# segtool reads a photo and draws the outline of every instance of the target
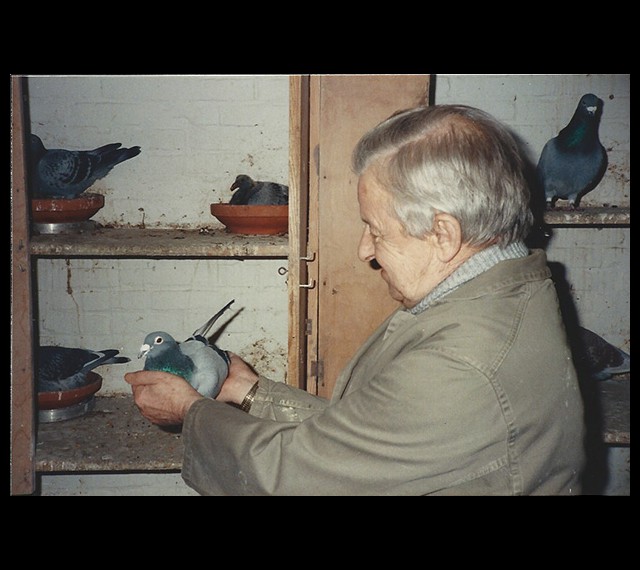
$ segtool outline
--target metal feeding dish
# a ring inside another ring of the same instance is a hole
[[[82,416],[95,407],[95,397],[91,395],[88,399],[73,405],[63,408],[43,410],[38,410],[38,419],[40,423],[50,423],[67,420]]]
[[[71,223],[33,223],[32,228],[34,233],[42,235],[47,234],[81,233],[95,230],[100,227],[98,223],[92,220],[87,221]]]
[[[38,392],[38,418],[40,422],[47,423],[65,420],[81,416],[85,414],[93,408],[95,404],[95,399],[94,394],[102,387],[102,376],[90,371],[87,375],[87,383],[81,387],[70,390],[51,392]]]
[[[74,233],[94,229],[97,224],[88,220],[104,206],[104,195],[89,193],[71,199],[59,198],[31,198],[31,213],[34,232],[45,234],[70,232]]]

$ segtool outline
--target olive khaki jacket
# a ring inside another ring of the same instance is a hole
[[[366,341],[340,375],[330,401],[262,377],[250,415],[228,405],[209,399],[198,400],[189,410],[182,430],[185,447],[182,475],[187,484],[202,494],[349,495],[464,495],[579,494],[584,455],[583,406],[557,298],[543,250],[534,250],[528,257],[503,261],[453,291],[416,317],[403,309],[394,312]]]

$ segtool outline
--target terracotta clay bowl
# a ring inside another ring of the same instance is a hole
[[[78,388],[69,390],[52,392],[38,392],[38,409],[45,410],[65,408],[86,400],[100,389],[102,385],[102,377],[94,372],[89,372],[87,376],[88,383]]]
[[[266,235],[288,233],[288,205],[242,205],[220,204],[210,204],[211,214],[217,218],[230,232],[241,234]]]
[[[31,198],[31,209],[33,222],[40,224],[65,223],[73,223],[87,221],[101,209],[104,205],[104,196],[99,194],[84,194],[72,199],[56,198]]]

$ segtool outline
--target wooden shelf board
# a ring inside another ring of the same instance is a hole
[[[545,211],[544,216],[544,220],[548,225],[575,226],[585,225],[590,226],[614,226],[618,225],[622,226],[626,226],[630,225],[630,208],[620,207],[586,207],[573,210],[567,208],[557,207]]]
[[[41,472],[119,472],[170,471],[180,470],[182,465],[183,444],[180,433],[171,432],[150,423],[140,414],[130,395],[104,397],[96,397],[95,408],[81,417],[54,423],[41,423],[38,428],[37,436],[35,470]]]
[[[36,457],[36,472],[122,472],[179,471],[182,466],[183,444],[179,430],[172,431],[155,426],[143,418],[134,404],[131,395],[97,396],[95,408],[84,416],[66,421],[39,425],[37,434]],[[600,396],[603,429],[602,440],[605,444],[630,445],[630,375],[598,383],[598,392]]]
[[[288,235],[248,235],[232,234],[223,230],[116,228],[99,227],[97,229],[80,233],[46,234],[32,236],[30,241],[31,254],[36,256],[79,257],[255,257],[269,257],[286,258],[288,254]]]
[[[601,412],[603,420],[603,436],[605,443],[617,445],[630,445],[630,374],[616,376],[609,380],[600,382],[598,386],[598,391],[600,395]]]

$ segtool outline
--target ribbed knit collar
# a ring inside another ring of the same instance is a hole
[[[501,261],[525,257],[529,254],[529,250],[522,240],[503,247],[496,245],[490,246],[473,255],[438,285],[415,306],[406,310],[412,314],[417,315],[421,313],[436,302],[453,291],[466,282],[483,273]]]

